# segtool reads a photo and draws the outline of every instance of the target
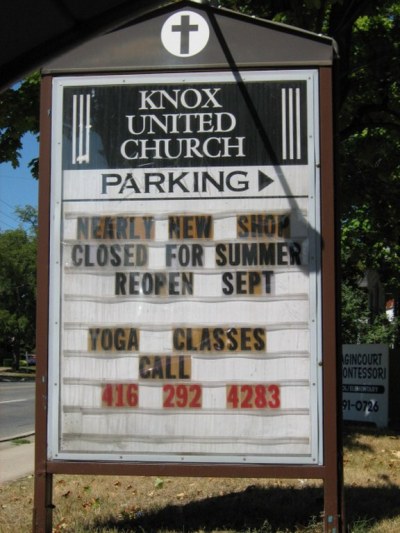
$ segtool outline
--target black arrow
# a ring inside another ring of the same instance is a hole
[[[258,177],[259,192],[261,191],[272,183],[273,183],[274,180],[259,170]]]

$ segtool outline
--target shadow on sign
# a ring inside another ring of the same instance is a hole
[[[211,23],[230,67],[245,104],[248,109],[258,133],[267,153],[270,154],[272,164],[273,164],[283,188],[287,196],[290,205],[291,211],[297,211],[301,213],[295,198],[293,196],[289,185],[286,179],[283,171],[279,163],[279,159],[274,149],[270,139],[256,109],[243,79],[227,44],[213,12],[209,13]],[[317,245],[320,234],[313,229],[302,214],[302,219],[298,222],[303,226],[307,228],[307,233],[311,247],[310,256],[316,254],[312,251],[318,249]],[[318,257],[307,266],[307,273],[316,272],[320,272],[320,261]],[[291,244],[295,247],[295,242]]]

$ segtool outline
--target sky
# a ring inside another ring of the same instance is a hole
[[[1,232],[17,228],[21,223],[15,213],[15,208],[30,205],[37,207],[38,203],[38,184],[37,180],[33,178],[28,167],[29,162],[34,158],[38,156],[39,146],[35,136],[31,134],[26,134],[23,139],[23,149],[21,152],[20,166],[14,170],[10,164],[0,164],[0,230]]]

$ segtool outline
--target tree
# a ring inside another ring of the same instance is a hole
[[[19,369],[21,353],[32,351],[35,347],[36,275],[36,226],[30,231],[26,231],[21,227],[17,229],[0,232],[0,352],[7,355],[11,353],[13,360],[13,369]]]
[[[0,94],[0,163],[9,162],[16,169],[19,165],[19,160],[21,156],[22,142],[22,138],[24,134],[29,132],[38,135],[39,131],[39,101],[40,79],[39,73],[34,73],[17,86],[9,89]],[[35,157],[29,164],[32,174],[36,179],[38,176],[38,161]]]
[[[221,0],[220,4],[233,10],[331,36],[338,44],[340,59],[338,66],[337,121],[341,190],[342,252],[342,274],[346,285],[356,290],[359,282],[367,269],[377,270],[388,290],[395,298],[400,309],[400,277],[398,268],[400,255],[400,229],[397,222],[400,207],[400,0],[268,0]],[[23,132],[38,132],[38,75],[33,75],[19,86],[0,95],[0,161],[10,161],[17,166]],[[31,167],[35,174],[36,165]]]
[[[393,321],[389,321],[385,313],[373,315],[369,309],[368,296],[367,292],[358,286],[353,285],[347,281],[342,284],[342,308],[341,335],[343,344],[366,344],[383,343],[392,346],[398,337],[399,333],[399,321],[397,317]]]
[[[372,269],[377,270],[388,291],[397,300],[399,309],[400,281],[400,228],[398,222],[400,205],[400,0],[383,0],[376,2],[369,0],[245,0],[223,0],[222,5],[250,14],[289,24],[333,37],[338,44],[340,59],[338,67],[337,120],[337,133],[339,156],[341,225],[343,293],[345,304],[348,291],[352,290],[357,300],[359,283],[367,270]],[[356,322],[374,328],[374,319],[366,308],[365,322]]]

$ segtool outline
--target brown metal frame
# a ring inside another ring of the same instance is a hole
[[[50,114],[52,83],[51,78],[43,78],[41,89],[40,124],[41,139],[40,147],[39,221],[37,293],[37,336],[36,340],[37,352],[36,381],[35,432],[35,476],[34,491],[33,532],[52,532],[52,474],[48,472],[47,455],[47,423],[48,401],[48,361],[50,356],[48,352],[49,294],[49,249],[50,227],[50,189],[51,167],[50,149],[51,145],[51,118]]]
[[[321,199],[322,296],[323,403],[323,465],[250,465],[129,463],[86,461],[47,461],[48,370],[48,361],[52,354],[48,353],[50,196],[51,152],[51,126],[52,76],[45,76],[42,83],[40,165],[38,284],[37,343],[36,423],[35,488],[33,531],[43,533],[52,532],[52,474],[126,475],[139,476],[184,476],[322,479],[324,486],[324,523],[326,532],[338,533],[344,530],[340,419],[339,364],[336,330],[337,326],[336,306],[337,298],[336,269],[337,258],[336,247],[336,229],[333,128],[332,67],[319,67],[320,97]]]

